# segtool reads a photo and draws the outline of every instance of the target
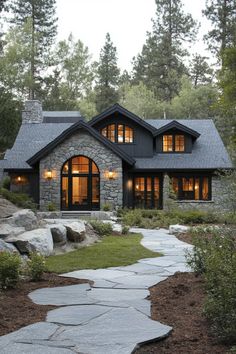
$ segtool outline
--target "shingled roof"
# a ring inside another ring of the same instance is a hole
[[[134,167],[135,169],[164,170],[204,169],[227,169],[232,168],[232,164],[226,150],[215,126],[212,120],[208,119],[206,120],[177,120],[177,122],[194,131],[198,132],[200,135],[193,145],[193,150],[191,154],[187,153],[169,154],[171,153],[160,154],[156,154],[151,158],[135,158],[136,162]],[[2,163],[0,167],[4,165],[4,169],[31,169],[31,166],[26,162],[65,132],[68,128],[72,127],[73,123],[48,123],[32,124],[23,124],[20,129],[14,145],[12,149],[6,152],[5,157],[4,164]],[[172,120],[146,120],[146,124],[152,127],[154,133],[166,125],[172,122]],[[116,144],[115,149],[121,153],[121,149]],[[90,129],[94,130],[96,136],[99,134],[90,125]]]

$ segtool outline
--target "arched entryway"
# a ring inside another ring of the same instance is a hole
[[[61,206],[62,210],[99,210],[100,206],[100,175],[99,170],[97,166],[94,161],[87,157],[82,155],[73,157],[64,163],[61,172]]]

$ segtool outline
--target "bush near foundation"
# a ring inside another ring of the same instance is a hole
[[[30,276],[33,281],[38,281],[42,279],[43,274],[46,270],[45,259],[45,257],[40,254],[35,252],[36,253],[32,253],[31,252],[30,257],[28,261],[27,260],[28,272]]]
[[[194,247],[193,254],[187,256],[188,263],[196,273],[202,273],[205,279],[205,283],[207,292],[207,296],[204,308],[204,312],[207,318],[210,320],[213,333],[217,335],[220,340],[235,344],[236,342],[236,230],[234,229],[224,228],[217,231],[213,231],[210,237],[203,234],[199,235],[198,239],[194,237]]]
[[[94,220],[95,221],[90,221],[91,226],[92,226],[97,233],[101,236],[106,236],[111,235],[113,231],[111,223],[104,223],[100,221]]]
[[[0,191],[0,195],[11,202],[17,206],[22,208],[35,210],[37,209],[37,205],[33,202],[32,198],[30,198],[27,194],[21,193],[12,192],[4,188],[1,188]]]

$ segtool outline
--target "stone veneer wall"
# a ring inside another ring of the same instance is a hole
[[[113,208],[118,207],[122,207],[123,203],[123,183],[122,160],[110,150],[85,131],[80,131],[66,140],[58,146],[48,155],[40,161],[40,210],[47,210],[48,203],[52,202],[59,210],[61,206],[61,169],[64,163],[73,156],[82,155],[92,159],[98,167],[100,172],[100,207],[102,207],[105,202],[111,204]],[[115,178],[111,180],[108,179],[108,172],[110,168],[115,172]],[[45,176],[47,170],[52,170],[52,179],[50,180],[46,179]]]
[[[30,100],[25,102],[25,106],[23,111],[22,114],[22,122],[23,124],[28,123],[42,123],[43,121],[43,116],[42,105],[40,101],[34,100]]]
[[[229,211],[229,207],[227,205],[227,193],[225,189],[222,181],[219,176],[212,176],[212,200],[208,201],[175,201],[171,199],[172,206],[175,202],[178,207],[184,210],[193,209],[203,210],[208,211],[218,211],[222,212]],[[170,181],[169,177],[166,173],[163,177],[163,209],[168,209],[168,201],[170,201],[169,194],[169,181]]]

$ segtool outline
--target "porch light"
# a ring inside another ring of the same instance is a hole
[[[49,170],[47,171],[46,172],[46,177],[48,180],[52,179],[52,172],[53,171]]]
[[[111,170],[113,169],[109,169],[108,174],[108,179],[110,180],[114,179],[115,175],[114,171]]]
[[[22,182],[22,177],[20,176],[17,177],[17,182],[20,183]]]

